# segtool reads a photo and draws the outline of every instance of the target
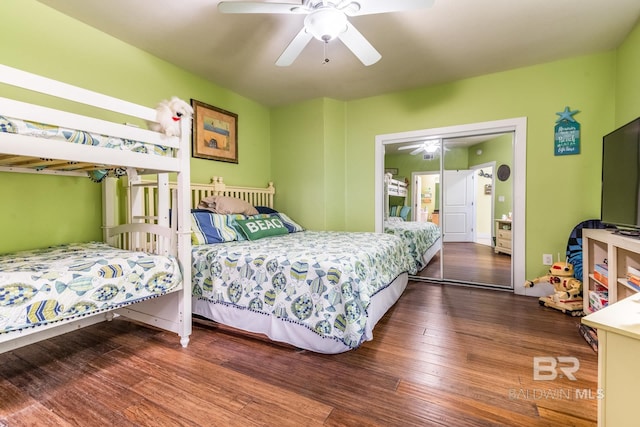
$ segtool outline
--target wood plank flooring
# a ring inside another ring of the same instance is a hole
[[[442,249],[444,278],[450,280],[472,284],[484,284],[498,287],[511,288],[512,281],[511,266],[511,256],[501,253],[497,254],[491,246],[467,242],[445,242]],[[417,273],[420,278],[440,278],[440,252],[430,262],[424,269]]]
[[[233,330],[196,323],[189,348],[180,348],[177,336],[120,319],[87,328],[0,355],[0,426],[438,426],[595,426],[597,400],[593,399],[597,393],[597,356],[577,332],[579,320],[540,306],[536,299],[498,291],[412,282],[400,299],[374,329],[374,340],[351,352],[335,355],[320,355],[243,334]],[[533,357],[573,356],[580,360],[575,382],[566,378],[544,381],[533,380]]]

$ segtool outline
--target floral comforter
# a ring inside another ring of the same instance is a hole
[[[57,246],[45,249],[0,255],[0,333],[81,316],[122,306],[167,293],[181,283],[182,277],[177,260],[172,257],[120,250],[103,243],[92,242]]]
[[[411,271],[410,274],[415,274],[426,266],[422,255],[437,241],[440,236],[440,228],[435,224],[430,222],[398,221],[387,221],[384,225],[384,229],[385,233],[396,235],[405,241],[410,255],[415,262],[415,271]]]
[[[401,274],[415,268],[404,244],[399,238],[390,234],[305,231],[251,241],[236,241],[218,244],[193,246],[193,293],[195,297],[217,304],[223,304],[272,316],[303,326],[322,336],[341,341],[350,348],[356,348],[363,342],[368,315],[367,310],[372,296],[387,286]]]

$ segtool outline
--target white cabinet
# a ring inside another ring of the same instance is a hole
[[[640,350],[640,295],[639,293],[582,318],[584,324],[597,329],[598,333],[598,392],[593,394],[598,396],[598,427],[637,427],[639,422],[636,407],[640,390],[640,370],[637,361]]]
[[[496,243],[494,249],[495,253],[500,253],[500,252],[511,255],[512,251],[512,220],[508,219],[495,219],[495,233]]]
[[[583,229],[583,295],[586,313],[591,313],[581,319],[582,323],[598,330],[598,396],[598,426],[622,427],[629,426],[638,426],[638,417],[635,410],[640,392],[640,369],[636,361],[640,353],[640,295],[633,286],[628,283],[626,275],[629,266],[640,270],[640,240],[615,234],[611,230],[593,229]],[[601,292],[602,288],[608,291],[609,305],[594,312],[589,302],[590,293]],[[607,264],[606,279],[602,275],[602,269],[596,270],[596,264]]]

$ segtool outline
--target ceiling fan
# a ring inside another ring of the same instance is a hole
[[[354,26],[349,22],[348,17],[412,10],[431,6],[435,0],[336,0],[332,1],[322,0],[302,0],[301,4],[241,1],[221,1],[218,5],[218,10],[222,13],[249,14],[300,14],[305,15],[304,26],[285,49],[276,62],[278,66],[290,66],[310,41],[315,38],[326,43],[336,38],[343,42],[365,66],[373,65],[381,58],[380,54]]]
[[[408,154],[412,155],[416,155],[422,152],[429,155],[434,156],[440,151],[441,140],[437,139],[435,140],[428,140],[415,144],[398,147],[398,150],[405,150],[414,149]]]

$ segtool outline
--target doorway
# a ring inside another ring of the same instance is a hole
[[[495,187],[494,176],[495,162],[490,162],[470,167],[475,172],[474,205],[474,216],[475,220],[474,225],[474,242],[486,246],[493,246],[494,221]]]
[[[420,171],[418,172],[412,172],[412,178],[411,182],[413,183],[411,203],[412,220],[418,222],[432,222],[439,225],[439,213],[440,177],[440,173],[435,171],[425,172]]]
[[[441,207],[440,221],[445,237],[448,230],[463,228],[470,225],[463,219],[465,214],[456,213],[450,218],[444,218],[444,203],[446,180],[445,169],[456,170],[456,168],[444,168],[444,158],[447,154],[447,140],[479,135],[483,135],[508,133],[512,135],[512,144],[511,163],[513,172],[510,178],[511,192],[506,199],[510,201],[509,211],[513,215],[512,232],[512,242],[513,248],[511,256],[505,255],[505,259],[513,266],[509,270],[509,283],[514,292],[524,294],[524,288],[518,286],[514,287],[513,283],[524,283],[524,235],[526,156],[526,117],[440,128],[428,129],[376,136],[376,231],[383,231],[383,217],[382,188],[385,152],[387,147],[391,148],[395,145],[412,141],[440,139],[444,144],[440,151],[441,184],[443,189],[440,196]],[[493,244],[493,233],[492,226],[482,232],[476,222],[478,215],[472,215],[475,219],[471,228],[475,233],[473,243],[478,245],[478,249],[493,249],[486,245],[487,238]],[[446,247],[449,243],[443,238],[444,249],[440,252],[439,261],[441,278],[435,277],[436,280],[459,282],[456,278],[447,277],[443,268],[447,255]],[[487,191],[487,195],[495,196],[495,184],[483,183],[482,190]],[[482,174],[493,175],[485,164],[477,164],[474,166],[483,166]],[[467,251],[457,263],[465,263],[469,254],[477,251]],[[488,216],[492,220],[500,213],[495,211]],[[480,173],[479,168],[473,167],[474,176]],[[484,236],[485,242],[475,242],[480,236]],[[492,287],[492,283],[486,283],[487,287]],[[450,244],[460,246],[455,241]],[[456,252],[464,254],[465,250]]]

